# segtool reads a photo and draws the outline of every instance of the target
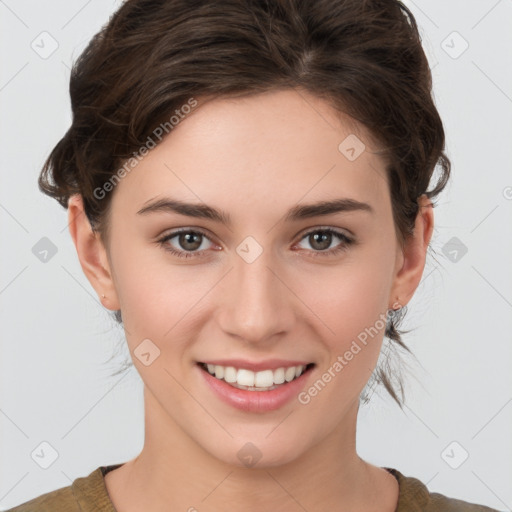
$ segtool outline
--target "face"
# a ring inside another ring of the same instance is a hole
[[[121,310],[132,359],[151,399],[146,411],[215,458],[230,464],[241,465],[240,449],[259,451],[269,466],[292,462],[322,441],[352,425],[360,394],[376,365],[384,333],[386,312],[398,294],[410,295],[422,273],[400,280],[404,256],[397,241],[384,165],[369,138],[324,101],[309,94],[288,90],[235,99],[218,99],[203,103],[188,116],[114,188],[107,268],[112,278],[108,307]],[[210,370],[231,380],[229,367],[254,371],[260,386],[282,380],[280,367],[308,365],[301,377],[268,391],[239,390],[209,374],[200,363],[210,363]],[[178,201],[216,210],[223,215],[197,215],[197,209],[150,208],[158,200]],[[355,208],[307,209],[305,205],[347,200],[364,205]],[[108,284],[91,279],[100,295]]]

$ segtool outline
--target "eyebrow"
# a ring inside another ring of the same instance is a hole
[[[144,215],[153,212],[162,212],[175,213],[191,217],[209,219],[223,224],[229,226],[231,225],[231,219],[230,215],[223,211],[207,205],[199,203],[189,203],[179,200],[166,197],[153,201],[149,200],[145,204],[136,214]],[[375,214],[374,210],[369,204],[350,198],[342,198],[333,200],[295,206],[288,211],[284,217],[284,221],[288,222],[345,212],[361,211]]]

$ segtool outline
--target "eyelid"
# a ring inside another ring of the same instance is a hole
[[[328,231],[337,234],[345,236],[348,238],[352,238],[355,236],[349,230],[326,225],[321,225],[319,226],[314,226],[310,228],[307,228],[307,230],[302,232],[300,240],[301,240],[306,236],[313,233],[320,231]]]
[[[308,228],[304,231],[298,231],[300,232],[293,237],[294,239],[300,235],[299,242],[306,236],[317,231],[331,231],[335,234],[343,235],[348,238],[352,238],[355,236],[349,230],[326,225],[321,225],[319,226],[315,226]],[[215,237],[207,230],[203,228],[192,226],[186,226],[184,227],[176,228],[157,237],[158,240],[168,237],[173,237],[183,232],[196,232],[202,234],[212,242],[214,242]]]
[[[302,232],[298,240],[295,245],[301,242],[313,233],[322,232],[326,232],[331,234],[340,239],[341,243],[333,248],[325,251],[317,251],[305,249],[307,252],[311,252],[315,256],[327,256],[330,254],[334,255],[339,251],[347,248],[347,246],[352,245],[356,243],[355,237],[352,234],[348,235],[340,228],[336,228],[331,226],[313,226]],[[202,228],[191,226],[172,229],[169,233],[161,235],[156,241],[163,247],[170,240],[182,233],[193,233],[200,234],[207,239],[213,244],[218,245],[212,238],[208,231]],[[164,249],[179,257],[204,257],[209,249],[203,249],[199,251],[187,251],[176,249],[172,247],[164,247]]]
[[[187,227],[177,228],[170,231],[166,234],[164,234],[158,237],[158,240],[167,239],[168,240],[172,239],[178,235],[182,233],[195,233],[203,235],[206,238],[214,245],[220,245],[215,241],[215,237],[207,230],[197,227],[189,226]],[[199,253],[200,251],[196,252]]]
[[[328,255],[330,254],[335,255],[340,250],[346,249],[351,245],[356,245],[356,240],[354,236],[346,234],[341,229],[328,226],[322,227],[316,226],[302,233],[296,245],[308,238],[311,234],[319,232],[328,233],[338,238],[342,242],[333,248],[324,251],[306,250],[315,256]]]
[[[198,233],[203,235],[211,241],[214,242],[215,236],[208,231],[204,228],[197,227],[193,226],[186,226],[178,228],[171,229],[158,236],[157,239],[158,240],[169,237],[171,238],[184,232],[187,233],[191,232]]]

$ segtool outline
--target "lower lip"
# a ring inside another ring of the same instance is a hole
[[[299,377],[272,390],[266,391],[249,391],[236,388],[227,383],[223,380],[218,379],[202,368],[200,364],[196,364],[197,367],[210,387],[222,401],[238,409],[248,412],[266,412],[278,409],[295,397],[297,397],[310,373],[311,367]]]

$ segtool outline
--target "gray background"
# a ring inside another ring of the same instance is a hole
[[[447,152],[453,163],[452,182],[438,200],[433,247],[420,287],[410,304],[406,327],[415,330],[404,338],[421,363],[410,360],[405,411],[401,412],[385,394],[377,395],[359,413],[358,449],[360,456],[377,465],[393,467],[428,484],[429,490],[503,510],[512,510],[512,337],[512,137],[512,0],[408,0],[417,20],[433,72],[435,97],[447,133]],[[86,475],[100,465],[123,462],[139,454],[143,443],[143,408],[141,379],[133,369],[123,377],[110,375],[122,360],[107,361],[123,334],[100,303],[82,271],[67,226],[67,211],[37,190],[37,178],[44,159],[70,126],[69,88],[69,66],[121,2],[103,0],[48,2],[0,0],[1,73],[0,78],[0,157],[1,161],[0,216],[1,233],[0,296],[1,345],[0,372],[0,508],[4,510],[53,489],[70,485],[75,478]],[[45,264],[32,251],[44,236],[51,240],[57,251]],[[51,463],[54,449],[59,457],[46,469],[40,466]]]

